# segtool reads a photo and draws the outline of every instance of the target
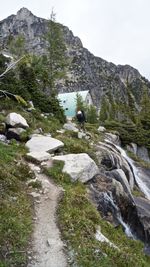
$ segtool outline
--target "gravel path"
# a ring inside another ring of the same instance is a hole
[[[35,202],[35,225],[32,240],[32,244],[31,253],[32,255],[28,267],[66,267],[68,266],[67,262],[67,258],[64,252],[64,245],[60,237],[60,232],[57,225],[56,220],[56,212],[58,200],[61,193],[62,189],[51,182],[46,175],[39,173],[35,165],[30,164],[31,169],[33,169],[35,173],[38,180],[41,181],[43,189],[43,193],[34,193],[36,192],[30,193],[33,195]]]

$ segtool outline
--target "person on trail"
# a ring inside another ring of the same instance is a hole
[[[76,115],[77,120],[79,124],[79,128],[80,130],[84,130],[85,132],[85,126],[84,125],[86,120],[85,115],[83,110],[78,109]]]

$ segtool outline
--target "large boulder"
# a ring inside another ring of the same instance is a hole
[[[51,152],[55,151],[60,148],[64,146],[63,142],[60,141],[49,136],[37,135],[33,136],[25,145],[29,150],[31,152]]]
[[[27,122],[20,114],[13,112],[11,113],[9,113],[6,118],[6,124],[12,127],[15,127],[28,128],[29,126]]]
[[[79,154],[70,154],[66,155],[58,156],[53,157],[54,161],[55,160],[65,161],[63,162],[65,163],[62,171],[70,175],[70,176],[73,182],[74,181],[79,180],[84,183],[91,179],[97,174],[99,173],[99,169],[93,160],[85,153],[81,153]]]
[[[32,159],[37,161],[40,162],[51,160],[51,155],[49,153],[45,152],[41,152],[35,151],[37,152],[33,152],[27,153],[27,157],[32,158]]]

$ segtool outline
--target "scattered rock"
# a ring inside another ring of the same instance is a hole
[[[57,133],[61,133],[61,134],[65,133],[65,129],[61,129],[56,131]]]
[[[106,128],[102,126],[99,126],[98,130],[97,128],[98,132],[105,132],[106,130]]]
[[[78,132],[78,138],[81,139],[84,137],[86,137],[86,133],[82,132]]]
[[[2,142],[6,142],[7,140],[6,136],[1,134],[0,135],[0,141]]]

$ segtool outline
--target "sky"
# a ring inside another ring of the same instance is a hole
[[[139,70],[141,74],[150,80],[150,4],[150,0],[5,0],[1,6],[0,11],[0,20],[1,20],[12,14],[16,14],[19,9],[23,7],[27,8],[35,15],[44,18],[49,19],[53,7],[56,14],[56,20],[64,25],[69,27],[73,34],[81,39],[83,46],[96,56],[100,57],[110,62],[123,65],[126,64],[130,65]]]

